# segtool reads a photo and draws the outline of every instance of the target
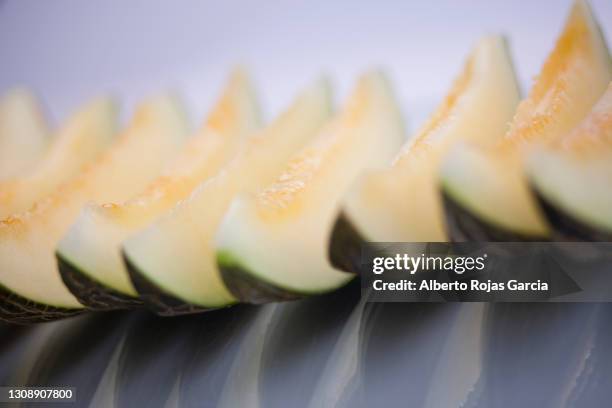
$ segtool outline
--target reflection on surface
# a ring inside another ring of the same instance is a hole
[[[184,316],[173,318],[160,318],[145,312],[141,312],[127,330],[119,359],[115,388],[115,401],[117,407],[134,407],[138,406],[155,407],[163,407],[167,400],[178,376],[182,368],[191,356],[193,349],[198,346],[194,341],[194,335],[205,323],[206,316]]]
[[[255,408],[260,407],[260,377],[263,351],[270,331],[272,329],[278,304],[269,304],[259,308],[256,318],[242,340],[239,348],[233,360],[230,372],[224,384],[218,406],[227,408],[242,407],[250,407]]]
[[[575,383],[588,372],[595,338],[602,327],[597,327],[602,309],[609,307],[602,304],[537,303],[539,304],[494,304],[489,307],[486,321],[483,374],[481,379],[482,385],[482,394],[476,406],[482,407],[530,406],[547,407],[574,406],[570,403],[578,390]]]
[[[360,288],[357,281],[333,294],[291,303],[282,304],[277,310],[273,326],[268,335],[263,355],[260,389],[263,407],[286,407],[287,401],[291,401],[292,407],[306,407],[311,399],[319,378],[326,364],[337,359],[337,355],[332,354],[338,338],[353,309],[358,304]]]
[[[173,318],[160,318],[143,311],[93,314],[31,327],[0,326],[0,373],[3,385],[76,386],[79,406],[215,407],[239,404],[264,407],[374,406],[459,407],[581,407],[602,406],[612,393],[612,328],[612,304],[465,304],[371,303],[359,302],[359,285],[351,285],[337,293],[296,302],[264,306],[238,306],[209,313]]]
[[[187,407],[216,407],[221,396],[221,392],[225,385],[235,358],[251,326],[255,322],[260,311],[260,307],[240,305],[239,306],[201,315],[206,321],[195,334],[194,341],[195,345],[191,351],[191,355],[180,374],[179,405]]]
[[[122,332],[132,320],[130,316],[114,312],[105,314],[94,314],[87,316],[81,316],[54,324],[56,326],[36,355],[25,384],[29,386],[68,386],[78,388],[78,401],[83,404],[88,403],[91,399],[102,377],[110,356],[118,343]]]
[[[27,336],[35,328],[23,326],[13,326],[0,322],[0,384],[10,384],[14,375],[14,367],[18,364],[27,345]]]
[[[364,322],[364,340],[362,360],[362,397],[353,401],[355,404],[362,400],[362,406],[371,406],[376,404],[391,405],[401,402],[407,406],[423,406],[435,371],[435,367],[446,341],[460,305],[454,304],[414,303],[382,303],[366,305],[371,309],[368,320]]]

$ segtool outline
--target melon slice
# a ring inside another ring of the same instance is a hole
[[[248,138],[245,138],[259,126],[259,111],[250,81],[243,71],[238,70],[231,76],[221,97],[200,132],[190,140],[170,166],[150,185],[142,192],[124,203],[87,206],[58,246],[57,254],[60,271],[64,282],[81,303],[93,309],[107,309],[133,305],[140,302],[127,274],[121,256],[120,245],[130,235],[147,225],[186,196],[201,182],[217,172],[235,154]]]
[[[354,271],[360,264],[361,245],[368,241],[389,242],[429,242],[446,240],[442,204],[438,194],[437,175],[441,157],[453,143],[463,140],[485,143],[492,143],[503,136],[519,101],[519,90],[510,56],[503,37],[491,36],[482,39],[476,46],[446,98],[423,128],[409,140],[389,168],[367,173],[355,183],[343,201],[342,213],[336,223],[330,245],[330,256],[333,264],[340,269]]]
[[[37,200],[46,196],[51,193],[60,185],[78,173],[81,168],[108,146],[116,129],[116,108],[109,99],[98,99],[86,105],[76,112],[58,132],[45,154],[40,159],[37,163],[32,165],[32,169],[21,176],[0,183],[0,220],[12,214],[28,210]]]
[[[512,241],[521,240],[543,240],[549,237],[549,228],[529,190],[522,168],[525,156],[536,143],[545,143],[565,135],[583,119],[597,100],[604,92],[612,76],[612,62],[600,30],[586,2],[578,1],[573,7],[562,33],[529,95],[519,106],[508,134],[491,149],[467,144],[459,146],[449,154],[441,170],[441,181],[451,238],[455,240]]]
[[[554,232],[554,239],[564,241],[612,241],[612,83],[607,91],[584,121],[566,137],[549,146],[539,148],[531,154],[527,163],[527,173],[530,184]]]
[[[403,124],[398,107],[387,80],[381,73],[373,72],[361,77],[344,111],[310,144],[290,161],[275,183],[253,196],[241,196],[233,202],[223,222],[216,239],[216,253],[223,280],[230,291],[242,301],[253,303],[295,299],[304,296],[327,292],[342,286],[355,276],[333,268],[327,257],[327,242],[343,196],[352,182],[364,169],[387,166],[404,141]]]
[[[43,155],[48,145],[49,141],[47,125],[36,98],[29,92],[22,88],[16,88],[8,92],[0,98],[0,180],[7,179],[18,176],[32,167]]]
[[[330,115],[330,92],[326,82],[321,81],[301,95],[287,111],[260,133],[252,137],[236,157],[215,176],[197,187],[190,197],[154,223],[126,241],[123,246],[124,258],[135,288],[150,307],[160,314],[168,315],[198,311],[204,308],[216,308],[233,304],[236,300],[225,287],[216,266],[212,239],[232,199],[239,193],[256,191],[273,181],[291,155],[306,144]]]
[[[9,217],[0,223],[0,318],[12,321],[28,321],[43,320],[73,313],[83,307],[62,283],[54,255],[56,245],[75,219],[83,205],[89,201],[100,202],[125,200],[148,184],[161,170],[165,161],[181,147],[186,137],[185,115],[172,97],[158,97],[144,104],[136,113],[131,125],[113,146],[91,164],[78,176],[62,186],[51,195],[40,201],[28,212]]]

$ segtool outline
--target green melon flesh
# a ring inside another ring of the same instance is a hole
[[[26,301],[32,303],[32,308],[44,314],[47,307],[66,308],[82,308],[80,304],[64,285],[60,277],[54,255],[57,244],[86,203],[125,200],[148,184],[161,170],[164,164],[185,142],[187,128],[184,114],[173,98],[160,96],[144,104],[136,113],[130,126],[106,152],[92,163],[78,176],[62,186],[54,193],[38,202],[30,211],[8,218],[0,223],[0,285],[22,303]]]
[[[351,189],[344,202],[342,215],[363,238],[369,241],[389,242],[394,241],[422,242],[443,241],[447,239],[444,224],[444,216],[437,183],[438,169],[441,158],[453,144],[460,140],[481,143],[492,143],[503,136],[519,101],[519,91],[511,59],[504,39],[498,35],[484,38],[478,43],[446,98],[420,132],[410,139],[389,168],[365,174]]]
[[[105,289],[130,297],[137,296],[121,258],[121,244],[131,235],[145,227],[181,200],[186,198],[197,185],[215,174],[249,141],[247,137],[260,126],[259,110],[251,83],[244,71],[237,70],[229,79],[224,91],[200,132],[187,143],[177,157],[152,184],[124,203],[93,205],[84,208],[79,217],[58,246],[58,257],[71,266],[69,274],[82,274],[78,283],[73,285],[75,294],[83,302],[93,307],[92,302],[97,302],[101,308],[105,301],[101,299]],[[93,289],[97,290],[96,299],[87,299]],[[109,297],[107,306],[112,306],[113,298]],[[87,279],[93,280],[90,285],[84,284]]]
[[[600,29],[586,2],[579,1],[575,3],[554,49],[548,58],[529,95],[519,106],[508,134],[493,148],[463,144],[450,152],[442,168],[440,177],[444,196],[455,205],[468,212],[485,227],[480,230],[504,231],[503,235],[518,239],[547,239],[550,233],[549,227],[530,191],[523,169],[524,160],[535,145],[551,142],[567,134],[587,115],[593,105],[604,92],[612,77],[612,61]]]
[[[560,233],[562,239],[599,240],[612,236],[612,82],[607,91],[595,106],[587,118],[567,136],[554,145],[540,148],[531,154],[527,162],[526,171],[531,187],[544,205],[544,211],[552,225],[553,229]],[[564,231],[565,227],[574,231]],[[572,237],[573,232],[579,235]]]
[[[273,181],[283,168],[288,158],[307,143],[330,115],[330,92],[326,82],[319,82],[301,95],[288,110],[257,135],[253,136],[235,158],[216,175],[196,188],[190,197],[182,202],[154,223],[127,240],[123,246],[124,256],[136,288],[141,294],[155,302],[171,303],[177,307],[182,302],[208,308],[221,307],[235,302],[235,298],[226,288],[216,267],[213,237],[232,199],[238,194],[257,191]],[[139,282],[147,282],[139,288]]]
[[[332,267],[327,258],[327,241],[343,196],[356,177],[365,170],[385,166],[397,152],[404,141],[403,124],[396,101],[387,80],[381,73],[374,72],[361,77],[345,108],[322,132],[313,142],[291,159],[274,183],[253,196],[242,196],[234,200],[222,223],[216,238],[217,260],[226,285],[241,300],[254,303],[288,299],[330,291],[346,283],[354,276],[339,271]]]
[[[105,98],[96,100],[87,104],[75,113],[57,133],[54,137],[47,151],[33,167],[25,174],[0,183],[0,220],[12,214],[28,210],[35,202],[51,193],[60,185],[69,180],[80,172],[85,164],[89,163],[109,145],[116,131],[116,109],[111,100]]]
[[[537,156],[537,165],[532,165],[530,170],[532,174],[531,178],[533,187],[541,197],[550,205],[555,207],[557,211],[593,230],[605,232],[608,236],[612,236],[612,174],[612,148],[605,152],[599,152],[588,157],[574,157],[570,154],[560,155],[548,152],[540,152]]]

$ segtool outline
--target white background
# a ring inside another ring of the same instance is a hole
[[[412,129],[444,94],[473,44],[482,34],[500,32],[508,34],[521,82],[528,86],[552,47],[570,7],[571,1],[503,1],[499,0],[445,1],[282,1],[108,0],[104,1],[50,0],[0,0],[0,92],[16,84],[28,85],[41,96],[56,122],[88,98],[105,93],[113,93],[121,101],[125,118],[139,99],[166,89],[176,90],[185,96],[195,123],[199,122],[218,91],[229,68],[236,62],[247,63],[256,78],[268,116],[278,111],[303,86],[322,73],[332,75],[339,97],[344,96],[358,74],[372,65],[385,67],[394,82]],[[592,0],[592,5],[608,37],[612,30],[612,0]]]

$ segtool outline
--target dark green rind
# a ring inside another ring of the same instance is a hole
[[[0,320],[10,323],[25,325],[29,324],[53,321],[77,315],[86,310],[84,309],[78,309],[60,308],[38,303],[18,295],[6,288],[0,285]]]
[[[207,308],[190,304],[166,292],[153,282],[148,279],[129,258],[126,253],[122,250],[122,257],[132,283],[145,305],[157,314],[161,316],[175,316],[189,314],[199,313],[216,309],[212,308]]]
[[[217,256],[217,262],[221,275],[223,281],[226,287],[236,298],[245,303],[260,304],[275,302],[297,300],[305,297],[305,295],[295,293],[260,280],[255,277],[229,254],[221,252]]]
[[[481,242],[548,242],[550,237],[544,236],[520,234],[500,228],[482,220],[466,209],[458,203],[442,189],[441,193],[446,223],[446,230],[451,242],[464,242],[468,241]]]
[[[100,283],[86,275],[77,267],[57,252],[56,257],[59,270],[62,280],[69,290],[77,299],[81,303],[90,309],[96,311],[104,311],[142,307],[143,303],[141,299],[128,296],[112,289]]]
[[[361,258],[361,252],[364,246],[367,242],[362,235],[350,220],[347,214],[341,212],[338,216],[332,229],[328,247],[328,259],[333,267],[343,271],[358,274],[362,273]]]
[[[605,231],[596,229],[582,222],[555,206],[548,200],[533,186],[530,187],[541,209],[552,228],[553,240],[563,242],[612,242],[612,233]]]

